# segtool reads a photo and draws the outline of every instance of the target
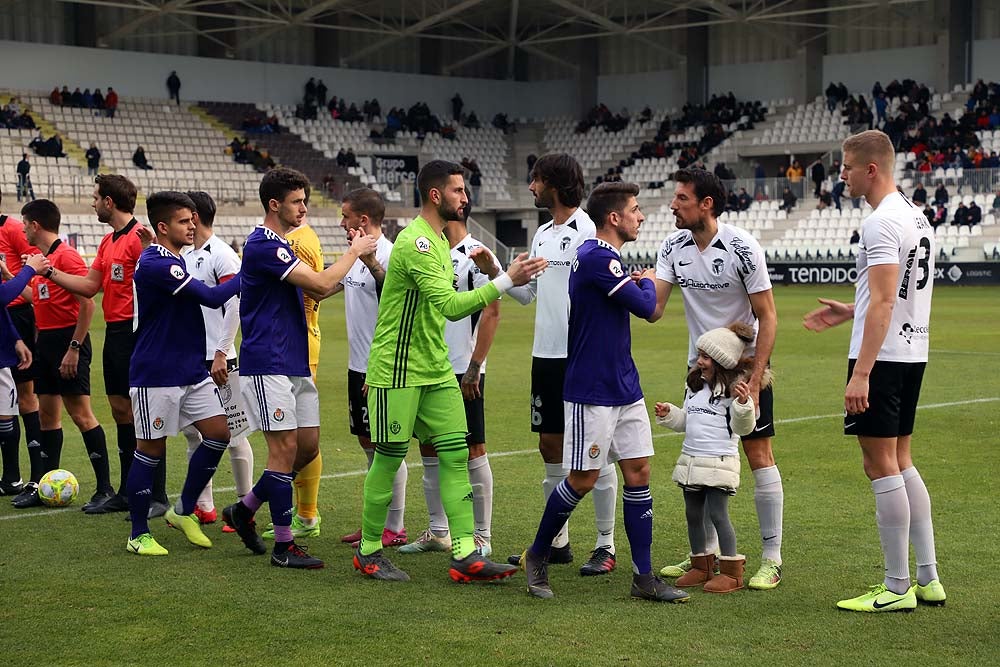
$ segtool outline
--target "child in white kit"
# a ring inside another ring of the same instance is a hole
[[[746,345],[754,341],[754,331],[748,324],[734,323],[728,327],[711,330],[697,339],[698,359],[688,375],[683,408],[667,403],[657,402],[655,406],[657,424],[685,434],[682,450],[671,478],[683,489],[691,554],[692,569],[676,580],[677,587],[703,586],[706,592],[727,593],[742,589],[745,556],[736,553],[736,537],[728,513],[729,498],[739,489],[740,471],[739,437],[752,432],[755,426],[755,407],[746,382],[752,369],[752,359],[743,356]],[[721,556],[707,552],[704,519],[707,512],[718,533]],[[770,383],[769,373],[765,378],[765,386]],[[715,574],[716,564],[720,574]]]

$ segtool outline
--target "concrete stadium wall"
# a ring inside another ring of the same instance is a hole
[[[709,86],[710,94],[727,94],[731,90],[738,100],[758,100],[765,101],[774,99],[795,97],[795,83],[797,75],[796,61],[791,59],[733,65],[722,65],[709,67]]]
[[[850,91],[869,93],[875,81],[880,81],[884,86],[894,79],[912,78],[916,81],[934,85],[938,74],[938,51],[933,45],[907,48],[888,49],[833,55],[824,55],[823,60],[823,89],[831,82],[843,82]]]
[[[1000,79],[1000,39],[974,40],[972,48],[971,81],[981,79],[988,81]]]
[[[444,77],[334,68],[328,68],[48,45],[20,42],[0,41],[0,62],[12,64],[0,73],[0,87],[49,90],[56,85],[82,88],[111,85],[123,96],[166,97],[165,80],[171,70],[176,70],[182,81],[181,100],[203,100],[291,104],[301,98],[304,84],[310,76],[324,79],[330,95],[343,96],[360,104],[365,99],[377,97],[383,109],[424,101],[438,114],[450,116],[450,99],[457,91],[463,96],[466,110],[475,110],[481,120],[489,120],[500,110],[513,118],[522,116],[535,117],[576,114],[576,82],[569,80],[546,81],[543,86],[526,82]]]
[[[661,71],[618,75],[604,75],[598,77],[598,101],[602,102],[615,112],[619,111],[623,106],[634,112],[648,105],[656,109],[680,107],[685,103],[685,92],[680,87],[679,72],[675,70],[665,70]]]

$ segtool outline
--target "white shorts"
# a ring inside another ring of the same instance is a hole
[[[583,404],[564,401],[565,417],[563,467],[572,470],[582,471],[599,469],[608,464],[623,460],[647,457],[654,455],[649,417],[644,400],[640,399],[633,404],[621,406],[603,406]]]
[[[214,381],[208,377],[197,384],[180,387],[131,387],[130,392],[137,439],[152,440],[176,435],[182,428],[201,420],[226,414]]]
[[[266,432],[291,430],[303,427],[319,427],[319,409],[318,392],[311,377],[301,377],[277,375],[248,375],[241,378],[240,387],[249,423],[251,429]]]
[[[11,368],[0,368],[0,405],[5,406],[0,408],[0,415],[7,416],[16,416],[19,414],[18,405],[18,397],[16,385],[13,379]]]

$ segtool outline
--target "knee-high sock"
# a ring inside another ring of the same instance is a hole
[[[782,562],[781,555],[783,513],[783,485],[777,466],[771,466],[754,470],[755,490],[754,497],[762,543],[762,557],[780,563]]]
[[[623,507],[624,525],[630,548],[634,574],[646,574],[652,571],[651,558],[652,530],[653,522],[652,499],[648,485],[642,486],[623,486]]]
[[[440,489],[439,466],[438,457],[422,457],[423,471],[422,478],[424,493],[429,515],[429,527],[432,533],[440,537],[448,533],[448,521],[441,500]]]
[[[45,472],[59,468],[63,441],[63,431],[60,427],[59,429],[47,430],[41,431],[41,435],[43,466]]]
[[[555,488],[567,477],[568,472],[563,467],[561,463],[553,464],[545,463],[545,476],[542,482],[543,495],[546,502]],[[569,543],[568,520],[562,524],[561,529],[554,535],[552,546],[559,548],[565,546]]]
[[[231,440],[228,448],[235,484],[237,497],[242,498],[252,489],[253,480],[254,457],[252,448],[246,436],[240,436]]]
[[[401,462],[394,478],[392,490],[392,499],[389,506],[386,519],[385,528],[395,533],[402,531],[404,527],[405,499],[408,470],[405,460]]]
[[[737,555],[736,535],[729,517],[728,506],[730,496],[725,492],[718,489],[710,488],[706,490],[706,509],[717,531],[721,555],[733,557]]]
[[[453,559],[462,560],[475,550],[473,509],[472,502],[473,495],[468,472],[468,449],[464,434],[451,434],[434,443],[439,462],[439,472],[442,504],[445,510],[451,535]]]
[[[25,439],[30,465],[30,480],[37,483],[45,472],[41,432],[39,411],[35,411],[21,416],[24,426]]]
[[[493,500],[493,475],[487,454],[477,458],[469,460],[468,467],[470,481],[473,491],[473,505],[475,533],[486,540],[491,539],[491,531]]]
[[[362,538],[359,551],[364,555],[369,555],[382,549],[381,538],[392,494],[393,481],[398,469],[406,456],[407,444],[377,444],[373,461],[364,482],[362,522]]]
[[[549,496],[541,519],[538,528],[534,542],[531,547],[533,553],[546,559],[551,551],[553,539],[566,522],[582,498],[573,490],[565,478],[555,488]]]
[[[0,420],[0,456],[2,456],[2,480],[13,483],[18,482],[21,478],[19,459],[20,429],[16,416]]]
[[[885,586],[897,594],[905,593],[910,584],[908,565],[908,553],[910,510],[904,481],[902,475],[891,475],[871,481],[872,489],[875,495],[876,517],[885,566]]]
[[[183,486],[180,498],[181,513],[185,515],[193,513],[199,497],[214,474],[225,451],[228,446],[228,442],[208,439],[204,439],[190,457],[188,470]]]
[[[294,478],[294,485],[297,492],[297,513],[300,518],[310,522],[316,519],[318,512],[318,495],[323,466],[321,453],[318,449],[316,457],[302,468]]]
[[[599,476],[591,493],[594,503],[597,534],[595,548],[605,548],[613,554],[615,553],[614,540],[615,514],[618,486],[618,478],[616,466],[612,464],[608,464],[601,469]]]
[[[120,481],[118,494],[124,496],[127,492],[127,482],[129,473],[129,469],[134,458],[134,454],[136,447],[135,429],[134,424],[116,424],[117,438],[117,446],[120,465]]]
[[[81,434],[96,478],[96,490],[111,493],[115,492],[110,480],[110,474],[105,433],[102,427],[99,425]]]
[[[207,512],[214,509],[213,480],[210,478],[196,500],[196,507]],[[187,457],[189,464],[194,453],[201,444],[201,434],[192,425],[182,430],[187,442]],[[182,498],[177,503],[177,511],[182,513]]]
[[[938,578],[936,567],[936,554],[929,493],[919,473],[914,466],[902,471],[910,512],[909,539],[914,548],[916,558],[918,583],[923,586]]]
[[[711,523],[707,510],[707,502],[704,491],[697,491],[684,489],[683,493],[689,543],[692,555],[699,555],[709,552],[706,543],[706,522]]]
[[[152,496],[152,488],[153,478],[160,459],[137,451],[134,454],[134,460],[130,468],[129,476],[126,487],[128,496],[128,502],[132,525],[131,537],[134,538],[149,531],[148,522],[148,513]]]
[[[152,489],[152,501],[168,504],[169,500],[166,490],[166,479],[167,471],[166,456],[160,460],[154,475]]]
[[[261,477],[250,493],[242,501],[245,505],[251,496],[262,502],[268,502],[270,510],[276,544],[285,543],[293,541],[290,526],[292,518],[292,473],[274,471],[265,469]]]

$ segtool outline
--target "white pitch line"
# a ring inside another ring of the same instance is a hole
[[[972,355],[979,356],[1000,356],[1000,352],[978,351],[956,350],[930,349],[929,352],[936,354]]]
[[[917,409],[934,409],[1000,401],[1000,396],[932,404],[919,405]],[[77,509],[74,507],[68,507],[21,513],[5,516],[0,516],[0,521],[5,521],[51,515]],[[830,414],[806,416],[802,417],[776,420],[776,424],[794,423],[839,417],[843,417],[843,412]],[[321,475],[321,479],[335,479],[362,476],[367,473],[367,469],[361,469]],[[491,459],[537,453],[537,448],[489,453]],[[679,436],[683,433],[671,432],[655,434],[654,438]],[[230,492],[235,491],[235,487],[214,487],[214,491],[221,492]],[[422,468],[422,462],[407,462],[408,468]]]

